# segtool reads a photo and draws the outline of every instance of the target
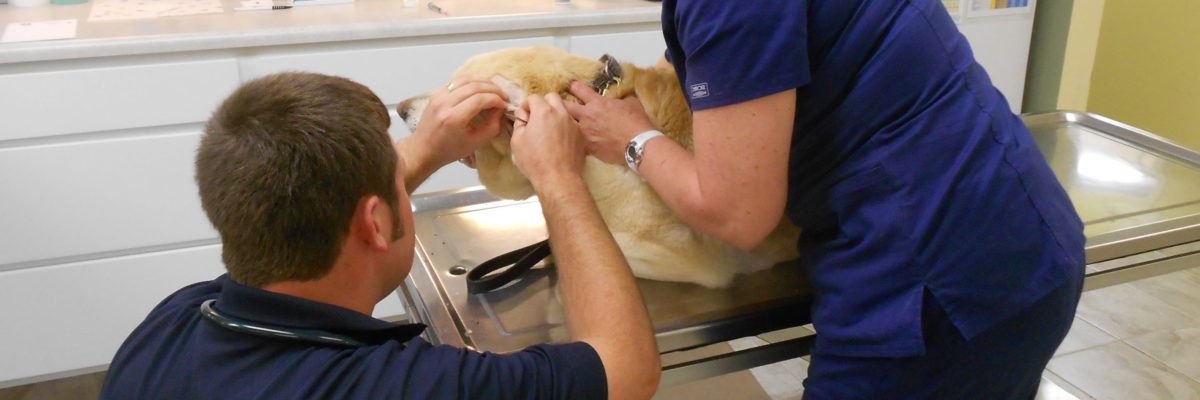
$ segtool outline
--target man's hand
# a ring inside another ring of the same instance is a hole
[[[630,268],[599,212],[580,174],[584,163],[584,143],[577,124],[568,113],[560,96],[555,92],[544,97],[532,96],[525,101],[529,111],[521,110],[518,116],[528,121],[527,125],[518,122],[511,142],[516,165],[532,181],[545,217],[559,279],[558,283],[572,340],[585,342],[595,350],[604,366],[610,399],[634,399],[649,398],[656,392],[661,372],[660,358],[648,313]]]
[[[582,171],[585,154],[584,141],[581,136],[578,124],[571,118],[564,105],[563,99],[556,93],[551,93],[544,96],[530,96],[517,114],[518,119],[524,119],[528,123],[515,122],[511,143],[515,165],[534,185],[535,189],[547,182],[566,177],[578,177]]]
[[[624,153],[627,143],[639,134],[655,128],[636,96],[631,96],[620,100],[603,97],[582,83],[575,82],[570,85],[570,92],[582,102],[582,104],[567,103],[566,106],[572,117],[579,121],[582,133],[586,140],[588,153],[609,164],[625,165]]]
[[[475,150],[500,131],[500,123],[507,105],[507,98],[500,88],[490,81],[466,78],[456,80],[430,94],[429,102],[422,115],[420,123],[415,133],[395,144],[397,151],[406,162],[405,185],[410,193],[421,183],[441,167],[454,161],[472,156]]]

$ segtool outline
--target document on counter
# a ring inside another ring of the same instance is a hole
[[[56,20],[32,22],[14,22],[8,23],[0,40],[3,43],[21,42],[62,39],[68,39],[76,37],[77,25],[77,19],[67,19],[65,20]]]
[[[220,0],[94,0],[88,21],[102,21],[140,19],[214,13],[221,13],[225,11]]]

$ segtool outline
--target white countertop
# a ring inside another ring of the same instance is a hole
[[[0,4],[0,29],[10,22],[29,22],[78,18],[78,29],[76,39],[0,44],[0,64],[95,57],[359,40],[455,34],[655,22],[660,20],[660,3],[637,0],[573,0],[570,6],[557,6],[553,0],[435,0],[450,16],[440,15],[426,8],[426,0],[421,0],[417,8],[405,8],[401,0],[357,0],[351,4],[314,6],[272,11],[231,11],[239,0],[222,0],[225,11],[221,13],[114,21],[88,21],[92,3],[21,8]]]

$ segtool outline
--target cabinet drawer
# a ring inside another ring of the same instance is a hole
[[[0,270],[33,261],[208,239],[213,241],[217,236],[202,211],[193,177],[195,150],[201,137],[198,128],[167,132],[154,136],[78,142],[40,146],[0,149]]]
[[[246,61],[255,77],[283,71],[299,71],[314,72],[345,77],[366,85],[385,103],[393,104],[411,96],[429,91],[445,84],[457,68],[469,58],[480,53],[506,48],[542,45],[554,46],[553,37],[535,37],[531,38],[426,45],[281,55],[268,55]]]
[[[145,317],[151,309],[168,295],[188,284],[213,279],[223,273],[219,245],[68,264],[0,273],[0,312],[7,328],[0,331],[0,387],[9,386],[11,381],[108,364],[125,338]]]
[[[0,133],[0,140],[4,140],[205,121],[215,108],[238,84],[237,62],[232,59],[204,61],[195,61],[10,74],[0,75]]]
[[[127,336],[141,323],[152,308],[172,293],[192,283],[214,279],[224,273],[219,244],[199,247],[89,261],[0,273],[0,313],[7,328],[0,331],[0,388],[38,380],[36,377],[107,365]],[[378,318],[403,318],[404,308],[398,295],[391,294],[376,305],[374,316]],[[48,343],[54,346],[33,345]]]

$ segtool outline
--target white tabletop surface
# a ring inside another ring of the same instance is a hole
[[[11,22],[29,22],[78,18],[78,31],[75,39],[19,43],[0,43],[0,64],[24,62],[110,56],[356,40],[586,26],[655,22],[660,20],[660,4],[643,0],[573,0],[566,6],[556,4],[554,0],[432,0],[451,15],[441,15],[426,8],[427,0],[420,0],[418,7],[404,7],[402,0],[358,0],[350,4],[313,6],[273,11],[233,11],[239,0],[222,0],[225,11],[221,13],[113,21],[87,21],[93,2],[76,5],[53,5],[25,8],[0,5],[0,29]]]

